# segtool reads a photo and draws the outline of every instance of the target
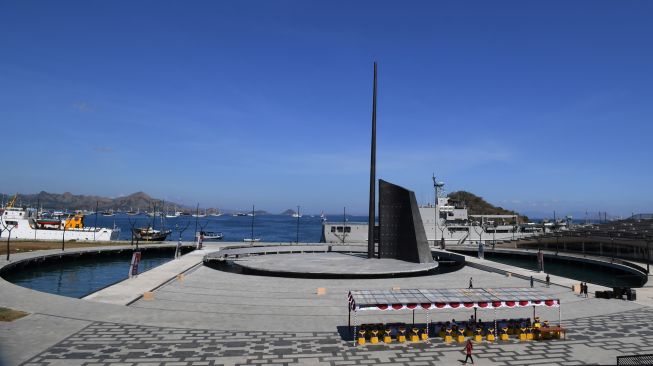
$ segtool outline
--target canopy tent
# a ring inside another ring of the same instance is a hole
[[[491,289],[478,288],[474,289],[409,289],[387,290],[353,290],[349,292],[350,310],[356,311],[373,310],[399,310],[406,309],[411,310],[419,308],[426,309],[485,308],[506,308],[535,306],[557,307],[561,304],[559,300],[532,288],[503,288]]]
[[[453,309],[495,309],[495,333],[496,331],[496,310],[503,308],[518,308],[542,306],[552,308],[558,308],[559,322],[561,321],[560,300],[533,288],[475,288],[473,289],[407,289],[385,290],[351,290],[348,295],[350,319],[349,323],[351,327],[351,312],[354,311],[354,334],[356,334],[356,312],[378,310],[382,311],[405,310],[413,310],[413,321],[415,310],[422,309],[426,311],[426,321],[428,325],[430,310]]]

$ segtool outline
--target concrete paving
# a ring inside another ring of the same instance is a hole
[[[315,276],[323,275],[336,276],[359,277],[370,276],[415,275],[436,269],[439,263],[414,263],[392,259],[375,259],[369,260],[361,254],[351,254],[331,252],[329,253],[308,253],[265,255],[235,259],[233,263],[240,267],[255,271],[276,274]]]
[[[0,305],[30,312],[29,316],[10,323],[0,324],[0,365],[211,365],[260,364],[309,365],[384,364],[389,365],[450,364],[462,359],[459,345],[447,345],[437,338],[428,343],[379,345],[356,347],[341,337],[348,323],[347,291],[352,289],[431,288],[465,288],[471,276],[475,287],[528,287],[531,272],[487,261],[469,259],[470,265],[456,272],[412,278],[360,279],[306,279],[245,275],[217,270],[202,266],[192,268],[202,253],[186,255],[181,262],[153,269],[147,279],[134,279],[135,285],[118,284],[122,301],[163,284],[155,290],[153,300],[140,299],[128,306],[69,298],[37,292],[0,280]],[[650,299],[634,302],[579,297],[568,289],[573,280],[552,277],[553,285],[547,288],[543,282],[536,282],[535,287],[560,299],[562,324],[570,329],[567,340],[520,343],[515,340],[494,344],[484,342],[476,346],[477,365],[534,364],[614,364],[618,355],[653,352],[653,312]],[[412,312],[361,312],[351,317],[359,323],[402,321],[412,323]],[[470,318],[470,310],[451,309],[428,314],[434,321]],[[532,317],[532,309],[497,310],[497,317]],[[558,309],[537,309],[537,314],[552,321],[558,321]],[[494,311],[478,311],[478,316],[485,320],[494,318]],[[230,244],[208,244],[206,252],[211,252]],[[426,320],[426,312],[418,311],[415,315],[417,322]],[[182,280],[176,280],[176,272],[188,271]]]

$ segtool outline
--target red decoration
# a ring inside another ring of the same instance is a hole
[[[393,304],[392,307],[393,309],[398,310],[403,308],[403,305],[401,304]]]
[[[428,309],[430,308],[432,304],[428,303],[422,303],[421,306],[423,309]]]
[[[387,304],[383,304],[381,305],[377,305],[377,309],[378,308],[381,310],[385,310],[389,307],[388,306]]]

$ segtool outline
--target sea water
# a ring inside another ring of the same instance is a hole
[[[314,243],[321,241],[322,219],[317,215],[303,215],[300,219],[287,215],[271,215],[241,216],[224,215],[216,217],[211,215],[204,218],[197,218],[190,216],[182,216],[174,218],[162,218],[158,216],[154,218],[144,215],[129,216],[124,214],[106,217],[99,214],[85,216],[85,226],[112,227],[114,224],[121,229],[119,240],[130,240],[131,227],[145,227],[154,225],[155,229],[159,230],[163,228],[173,230],[167,240],[178,240],[180,235],[183,241],[193,241],[195,236],[195,229],[199,230],[224,233],[224,241],[242,242],[246,238],[252,238],[252,230],[254,238],[260,238],[262,242],[283,243],[295,242]],[[348,222],[367,222],[367,216],[353,216],[347,215],[344,219]],[[343,217],[334,217],[334,223],[342,223]]]

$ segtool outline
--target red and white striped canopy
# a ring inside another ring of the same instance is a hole
[[[353,290],[349,292],[348,297],[350,309],[355,311],[364,310],[396,310],[435,309],[510,308],[536,306],[556,307],[560,306],[560,300],[549,295],[531,288],[503,288],[491,289],[480,288],[476,289],[409,289],[387,290]]]

